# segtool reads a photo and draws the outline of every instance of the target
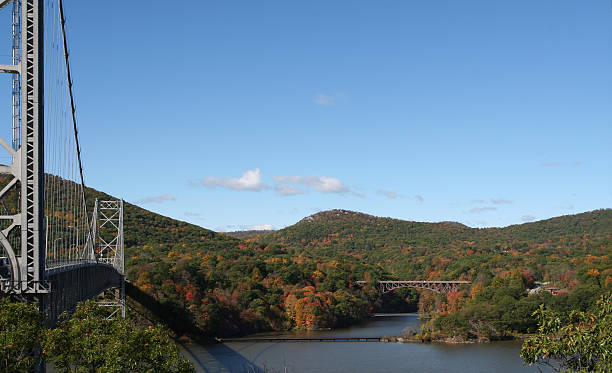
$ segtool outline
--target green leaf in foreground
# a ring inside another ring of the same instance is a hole
[[[591,312],[573,311],[568,315],[548,310],[542,306],[533,314],[538,318],[539,328],[536,334],[525,341],[522,346],[521,355],[525,363],[548,367],[559,372],[571,371],[582,372],[612,372],[612,295],[602,296]]]
[[[42,316],[39,312],[36,304],[29,303],[11,302],[7,297],[0,299],[0,372],[29,372],[33,370],[36,362],[34,356],[43,332],[43,321]]]
[[[79,305],[71,318],[67,318],[56,328],[48,332],[43,344],[45,356],[61,372],[194,372],[190,363],[180,357],[177,347],[170,339],[166,330],[158,326],[145,328],[134,325],[131,321],[119,318],[106,320],[107,311],[90,300]]]

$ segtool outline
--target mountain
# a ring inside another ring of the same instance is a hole
[[[353,251],[366,251],[379,248],[400,247],[416,247],[434,249],[469,246],[487,248],[492,250],[507,246],[518,249],[524,249],[529,246],[541,244],[548,246],[563,244],[573,248],[584,247],[585,240],[607,246],[612,245],[612,209],[602,209],[579,214],[557,217],[545,220],[500,228],[472,228],[456,222],[446,222],[432,223],[408,221],[383,217],[379,217],[346,210],[333,210],[316,213],[301,220],[296,224],[263,236],[261,240],[279,242],[300,247],[320,246],[321,242],[326,241],[325,246],[334,246]]]
[[[471,284],[451,293],[441,295],[426,291],[397,291],[378,297],[373,304],[375,310],[389,303],[402,308],[402,299],[409,303],[418,302],[419,312],[431,313],[432,318],[422,329],[421,339],[468,339],[485,340],[509,338],[518,333],[533,333],[538,326],[533,314],[542,304],[556,311],[589,310],[601,296],[612,291],[612,209],[598,210],[501,228],[472,228],[453,222],[431,223],[415,222],[379,217],[343,210],[335,210],[318,213],[303,219],[294,225],[251,240],[256,247],[279,248],[289,253],[293,261],[310,265],[313,272],[324,263],[363,263],[371,266],[360,275],[368,282],[375,280],[470,280]],[[547,287],[554,289],[554,295],[546,291],[536,291],[537,283],[547,283]]]
[[[205,342],[216,336],[223,337],[261,331],[294,328],[326,328],[347,325],[363,319],[368,313],[383,310],[415,311],[417,303],[421,311],[441,310],[450,314],[470,310],[469,325],[479,325],[482,318],[509,321],[504,324],[490,326],[495,330],[527,332],[532,327],[531,314],[542,303],[562,309],[587,309],[602,292],[612,290],[612,210],[604,209],[501,228],[471,228],[455,222],[424,223],[369,215],[348,210],[330,210],[311,215],[286,228],[240,239],[157,214],[125,202],[124,218],[126,266],[130,309],[150,319],[166,323],[179,338],[184,335]],[[473,285],[464,287],[456,294],[449,296],[403,289],[379,297],[374,287],[356,285],[359,280],[371,281],[387,279],[418,280],[471,280]],[[78,193],[65,193],[75,188],[70,182],[46,174],[51,186],[63,186],[45,190],[49,201],[70,199],[64,204],[68,209],[81,201]],[[525,289],[532,288],[537,280],[568,294],[546,299],[546,294],[528,298]],[[112,199],[107,194],[87,187],[86,198],[90,214],[94,199]],[[9,213],[16,208],[15,193],[5,196],[2,206]],[[70,214],[60,209],[53,219],[70,219]],[[478,310],[489,310],[482,316]],[[511,315],[506,312],[521,309]]]
[[[184,335],[205,342],[215,336],[222,337],[260,331],[293,328],[337,327],[360,321],[370,312],[387,309],[407,310],[406,302],[430,311],[436,304],[447,312],[455,312],[474,302],[489,302],[488,310],[497,309],[495,318],[513,320],[514,325],[529,317],[539,302],[561,302],[561,298],[533,300],[519,313],[504,317],[503,310],[514,309],[526,296],[525,287],[531,287],[535,281],[548,281],[571,294],[562,307],[586,307],[600,293],[599,289],[612,288],[612,210],[607,209],[500,228],[471,228],[455,222],[425,223],[373,216],[346,210],[324,211],[305,218],[293,225],[274,232],[248,232],[246,238],[240,239],[156,214],[139,207],[125,203],[125,237],[129,303],[133,309],[152,319],[164,322],[180,337]],[[373,288],[355,286],[358,280],[394,279],[471,280],[475,285],[462,291],[452,300],[425,292],[399,291],[380,297]],[[517,276],[523,279],[523,292],[508,293],[507,288]],[[94,197],[109,198],[107,194],[87,188],[87,199],[91,204]],[[491,295],[483,301],[479,297],[497,292],[514,295],[513,301]],[[502,330],[515,327],[504,324],[495,328]],[[528,326],[515,328],[524,332]]]
[[[260,246],[273,246],[284,247],[290,254],[318,258],[353,257],[367,263],[377,264],[399,279],[476,279],[479,273],[493,276],[510,268],[533,272],[537,279],[560,278],[560,274],[590,255],[607,258],[612,248],[612,209],[603,209],[584,213],[557,217],[545,220],[500,228],[471,228],[455,222],[428,223],[408,221],[374,216],[343,210],[334,210],[317,213],[303,219],[296,224],[252,240]]]

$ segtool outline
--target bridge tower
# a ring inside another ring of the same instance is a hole
[[[124,261],[123,213],[123,200],[96,200],[94,207],[92,224],[95,250],[99,262],[105,263],[113,266],[124,278],[125,274]],[[125,318],[126,307],[125,300],[125,281],[121,280],[119,286],[107,289],[101,294],[98,304],[113,309],[109,317],[118,313]]]
[[[9,165],[0,165],[0,173],[8,175],[13,179],[0,191],[0,199],[8,194],[14,186],[18,185],[19,203],[18,213],[0,215],[0,220],[7,222],[0,232],[0,242],[8,258],[6,265],[11,279],[1,278],[0,289],[3,293],[26,294],[45,294],[49,292],[45,277],[45,231],[43,222],[44,214],[44,108],[43,23],[43,0],[1,0],[0,9],[13,2],[13,63],[9,65],[0,65],[0,72],[13,74],[13,138],[11,147],[4,139],[0,138],[0,144],[11,156],[13,162]],[[18,230],[20,234],[9,241],[14,230]]]
[[[115,307],[115,312],[125,316],[123,233],[123,200],[96,201],[92,218],[88,216],[71,78],[62,0],[0,0],[0,10],[12,3],[12,64],[0,65],[0,72],[12,74],[12,140],[11,144],[0,137],[0,145],[11,157],[10,165],[0,165],[0,295],[11,294],[26,299],[37,299],[49,325],[53,325],[62,312],[72,310],[79,301],[96,297],[112,288],[112,296],[101,296],[102,305]]]

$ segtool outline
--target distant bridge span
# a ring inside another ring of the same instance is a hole
[[[376,281],[376,287],[380,294],[387,293],[399,288],[416,288],[430,290],[439,293],[444,294],[457,291],[461,285],[471,284],[471,281],[421,281],[418,280],[414,281]],[[357,281],[357,284],[361,286],[369,284],[367,281]]]

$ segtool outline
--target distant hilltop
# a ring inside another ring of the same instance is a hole
[[[379,217],[359,212],[341,209],[331,209],[333,210],[322,211],[306,217],[305,217],[296,224],[312,222],[329,222],[345,220],[351,220],[366,223],[371,223],[382,220],[386,220],[399,222],[403,222],[405,220],[387,217]],[[461,223],[452,221],[443,221],[436,224],[440,224],[450,226],[463,227],[467,228],[467,226]]]
[[[299,221],[298,223],[315,222],[325,222],[341,220],[356,220],[364,222],[373,221],[380,218],[374,216],[359,212],[352,211],[348,210],[338,209],[333,209],[326,211],[322,211],[306,217]]]

